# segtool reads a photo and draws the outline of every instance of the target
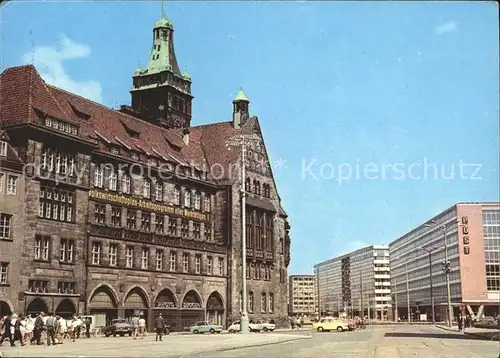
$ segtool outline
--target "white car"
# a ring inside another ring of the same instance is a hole
[[[238,320],[239,321],[235,321],[229,326],[228,331],[228,333],[232,333],[239,332],[240,330],[240,321]],[[251,323],[249,323],[249,328],[250,332],[260,332],[262,329],[262,327],[257,324]]]
[[[271,331],[271,332],[275,330],[276,326],[274,323],[270,323],[261,321],[257,321],[255,324],[259,327],[259,330],[261,330],[265,332]]]

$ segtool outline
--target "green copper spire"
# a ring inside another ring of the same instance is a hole
[[[241,87],[235,98],[233,102],[237,102],[242,101],[249,102],[249,100],[245,93],[243,91]]]

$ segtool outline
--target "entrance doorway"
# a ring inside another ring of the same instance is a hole
[[[223,325],[224,306],[222,300],[222,296],[216,291],[209,296],[207,302],[206,313],[208,322],[214,324],[219,325]]]
[[[117,315],[118,312],[117,307],[117,302],[114,294],[112,290],[109,286],[104,285],[97,288],[93,294],[89,302],[89,309],[91,315],[98,314],[104,314],[106,317],[106,325],[110,324],[112,319],[118,318]]]
[[[163,318],[165,319],[166,323],[170,325],[170,330],[174,332],[182,331],[183,327],[180,318],[180,311],[174,295],[169,289],[163,289],[158,295],[155,302],[153,310],[153,319],[156,319],[161,312]]]
[[[8,303],[0,300],[0,317],[3,317],[13,313]]]
[[[192,291],[187,292],[182,302],[181,311],[181,319],[182,329],[185,330],[189,328],[193,324],[200,321],[204,321],[204,310],[201,303],[201,299],[195,290],[190,290]]]
[[[125,314],[125,318],[128,319],[136,315],[142,315],[146,321],[146,325],[148,328],[148,311],[147,296],[145,292],[139,287],[135,287],[130,291],[125,299],[124,304]]]

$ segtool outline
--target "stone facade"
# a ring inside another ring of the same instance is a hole
[[[226,145],[228,139],[245,131],[257,133],[262,139],[257,118],[248,116],[248,98],[241,92],[236,98],[232,122],[222,122],[204,126],[190,126],[191,112],[190,78],[164,62],[172,54],[161,52],[155,42],[156,53],[147,71],[139,70],[134,73],[133,106],[124,106],[117,111],[46,84],[32,65],[5,69],[0,80],[0,96],[2,103],[0,122],[8,135],[9,151],[16,158],[20,174],[24,163],[26,186],[19,182],[19,194],[2,200],[1,213],[12,215],[12,239],[0,241],[0,262],[9,263],[7,282],[0,286],[2,311],[29,312],[47,311],[66,316],[77,314],[104,314],[108,323],[113,318],[127,318],[140,312],[146,317],[150,329],[156,316],[160,311],[174,330],[183,330],[193,322],[205,320],[226,326],[239,317],[241,298],[241,181],[227,175],[216,179],[210,169],[216,166],[237,168],[240,148],[228,153]],[[248,178],[259,182],[259,192],[248,189],[247,212],[257,211],[264,221],[250,230],[259,233],[259,247],[254,245],[246,260],[258,270],[248,276],[248,294],[254,298],[250,315],[251,319],[272,319],[279,325],[285,322],[287,310],[286,282],[290,243],[287,218],[281,205],[263,144],[260,149],[249,149]],[[177,96],[158,96],[150,91],[151,81],[160,81],[153,86],[174,86],[166,91]],[[155,35],[167,34],[172,24],[163,18],[155,26]],[[185,116],[182,126],[175,117],[180,112]],[[177,86],[187,84],[183,98]],[[139,76],[150,82],[138,85]],[[159,76],[150,76],[152,68]]]

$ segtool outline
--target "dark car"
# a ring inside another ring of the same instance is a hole
[[[127,320],[123,319],[113,319],[110,325],[106,326],[103,330],[104,335],[107,337],[111,336],[111,335],[115,337],[118,335],[122,337],[126,335],[132,336],[133,332],[133,328],[132,325],[127,322]]]
[[[497,321],[494,317],[488,316],[486,317],[481,318],[483,319],[478,320],[474,323],[474,327],[476,328],[491,329],[498,329],[499,327],[499,325]]]

